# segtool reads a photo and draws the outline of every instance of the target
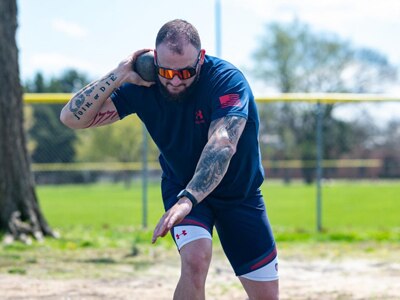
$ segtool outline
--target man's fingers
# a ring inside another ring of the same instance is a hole
[[[165,234],[175,225],[177,218],[176,214],[175,216],[174,214],[169,220],[166,226],[166,232]]]
[[[160,224],[162,224],[162,220],[160,220],[157,225],[155,229],[154,230],[152,239],[152,243],[155,243],[157,239],[160,235],[159,234],[160,229],[162,225]]]
[[[147,52],[152,51],[153,51],[153,49],[147,48],[139,50],[137,50],[137,51],[133,53],[133,57],[136,59],[139,56]]]
[[[152,239],[152,243],[155,243],[156,239],[157,241],[158,233],[158,229],[159,225],[158,223],[155,229],[154,228]]]
[[[163,237],[167,234],[169,230],[166,228],[159,228],[155,230],[153,234],[152,243],[154,244],[156,241],[158,237]]]
[[[153,233],[152,243],[155,243],[158,237],[163,237],[170,231],[172,227],[181,221],[188,212],[182,213],[182,211],[180,211],[179,205],[175,205],[175,206],[166,212],[162,217],[158,223]]]
[[[162,237],[165,236],[168,231],[168,229],[166,230],[168,222],[169,222],[168,219],[169,219],[167,213],[163,215],[163,216],[158,223],[153,233],[152,244],[153,242],[154,244],[158,237]]]
[[[148,87],[150,87],[155,84],[155,82],[151,82],[143,80],[138,73],[133,70],[132,69],[133,82],[138,85]]]

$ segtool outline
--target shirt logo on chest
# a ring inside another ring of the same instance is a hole
[[[195,123],[198,124],[205,123],[205,122],[202,110],[197,110],[195,113]]]

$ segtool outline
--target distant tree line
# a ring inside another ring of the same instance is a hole
[[[305,24],[296,20],[288,24],[277,23],[267,24],[265,34],[260,40],[259,46],[254,53],[254,60],[256,67],[252,71],[255,77],[271,89],[284,93],[300,92],[305,93],[321,93],[325,92],[346,93],[371,93],[384,92],[386,88],[397,80],[397,69],[392,66],[384,55],[371,49],[353,47],[349,42],[329,33],[318,33],[313,31]],[[314,168],[307,167],[307,162],[316,158],[316,143],[315,139],[316,125],[316,105],[302,103],[279,103],[268,105],[260,106],[262,147],[264,151],[270,159],[299,159],[304,162],[303,175],[306,182],[311,183],[314,178]],[[366,122],[362,120],[350,123],[334,117],[334,111],[340,104],[324,105],[323,118],[323,130],[324,134],[323,153],[324,159],[338,158],[342,155],[362,148],[381,147],[393,143],[393,127],[399,126],[394,124],[385,130],[378,130],[373,122]],[[381,137],[379,143],[376,139],[377,134]],[[270,137],[275,137],[270,143]],[[285,178],[289,181],[290,177]]]

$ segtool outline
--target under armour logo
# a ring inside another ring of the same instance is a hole
[[[176,234],[175,237],[176,235],[176,239],[180,239],[180,236],[186,236],[187,235],[187,231],[186,230],[182,230],[181,234]]]
[[[202,110],[197,110],[195,113],[195,123],[197,124],[204,123],[205,121],[204,119]]]

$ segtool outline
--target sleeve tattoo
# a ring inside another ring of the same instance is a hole
[[[214,121],[211,123],[209,131],[209,140],[204,149],[197,165],[194,176],[187,186],[188,189],[194,192],[198,201],[200,201],[206,197],[220,183],[228,168],[230,161],[236,150],[237,145],[246,123],[246,119],[238,116],[229,116]]]
[[[75,95],[69,104],[69,109],[76,119],[80,120],[82,116],[92,108],[93,102],[99,100],[99,94],[105,94],[103,93],[111,94],[113,90],[106,89],[111,86],[111,82],[115,81],[118,78],[112,73],[103,78],[88,85]],[[104,117],[100,116],[96,116],[97,121],[100,118],[104,120]]]

